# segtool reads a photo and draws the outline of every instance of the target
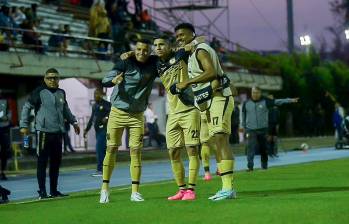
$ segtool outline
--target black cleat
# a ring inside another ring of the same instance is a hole
[[[46,192],[47,191],[39,191],[41,190],[37,191],[39,195],[39,200],[46,199],[48,198],[48,196]]]
[[[62,197],[66,197],[70,195],[66,194],[64,194],[58,191],[56,191],[50,194],[50,198]]]

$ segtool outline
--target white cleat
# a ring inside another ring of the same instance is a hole
[[[135,192],[131,194],[130,200],[136,202],[140,202],[144,201],[143,197],[142,196],[139,192]]]
[[[109,203],[109,191],[107,190],[101,190],[100,195],[100,200],[99,202],[103,204],[108,203]]]

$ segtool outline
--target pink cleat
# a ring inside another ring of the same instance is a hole
[[[186,193],[186,190],[184,189],[182,189],[178,191],[177,194],[176,194],[173,196],[168,197],[168,200],[182,200],[182,199]]]
[[[205,182],[206,181],[210,181],[212,178],[211,174],[210,173],[206,173],[204,177]]]
[[[195,191],[191,190],[187,190],[182,198],[182,200],[195,200],[196,198],[196,196]]]

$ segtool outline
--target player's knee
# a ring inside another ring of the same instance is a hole
[[[139,148],[130,148],[130,155],[133,156],[137,156],[141,154],[141,149]]]
[[[106,151],[106,152],[111,153],[116,153],[118,149],[118,146],[114,145],[108,145]]]
[[[170,149],[169,150],[169,156],[171,160],[179,160],[180,158],[180,148],[172,148]]]

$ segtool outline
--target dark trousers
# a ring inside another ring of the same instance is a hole
[[[158,146],[162,146],[162,144],[166,141],[164,136],[163,135],[159,133],[159,131],[158,127],[156,123],[147,123],[147,127],[149,131],[149,145],[151,145],[152,138],[153,139],[154,139],[158,145]]]
[[[69,134],[69,132],[67,132],[63,134],[64,150],[64,152],[68,152],[68,148],[71,152],[74,152],[74,150],[72,146],[71,141]]]
[[[59,174],[59,170],[62,158],[62,133],[50,133],[38,132],[38,139],[37,154],[38,158],[37,163],[37,178],[40,191],[46,191],[45,183],[46,179],[46,171],[48,160],[49,162],[50,192],[51,194],[57,191],[58,179]]]
[[[231,133],[229,137],[229,142],[232,144],[238,144],[239,142],[239,125],[233,125],[231,128]]]
[[[256,153],[256,151],[258,148],[261,156],[261,165],[263,169],[267,169],[268,168],[268,164],[267,143],[267,135],[265,131],[250,131],[248,132],[247,143],[247,163],[248,169],[253,169],[254,165],[254,157]]]
[[[3,173],[6,168],[7,164],[7,161],[9,157],[10,151],[10,144],[11,146],[10,139],[10,129],[8,128],[0,128],[0,158],[1,164],[0,169],[0,173]]]
[[[105,158],[106,148],[106,130],[102,130],[100,131],[96,131],[96,149],[97,167],[97,171],[102,171],[104,156]]]

